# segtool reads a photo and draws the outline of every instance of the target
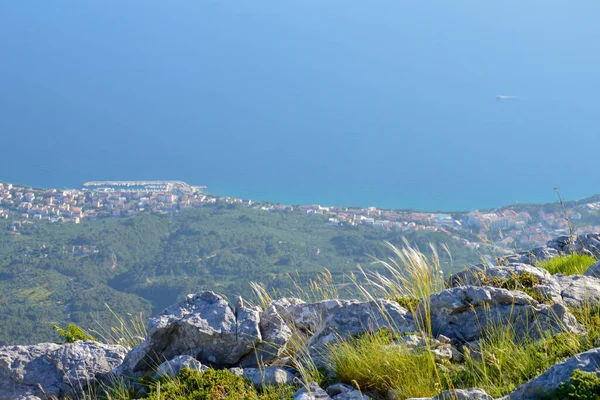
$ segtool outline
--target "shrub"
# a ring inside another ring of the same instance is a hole
[[[568,275],[583,274],[589,267],[591,265],[597,261],[594,258],[588,255],[576,254],[572,254],[568,255],[555,257],[548,260],[536,263],[537,267],[545,269],[552,274],[563,274]]]
[[[560,399],[595,400],[600,399],[600,378],[594,373],[586,372],[576,369],[573,372],[568,382],[561,383],[555,397],[553,398]]]
[[[409,296],[407,295],[403,295],[405,296],[401,296],[391,299],[394,301],[396,301],[399,305],[408,310],[412,312],[416,310],[420,302],[420,300],[414,297]]]
[[[64,343],[72,343],[79,340],[91,340],[96,341],[96,338],[86,333],[83,329],[76,325],[72,324],[68,324],[66,329],[61,328],[58,324],[53,325],[53,327],[57,332],[60,337],[64,339]]]

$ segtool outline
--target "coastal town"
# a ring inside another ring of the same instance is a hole
[[[384,210],[376,207],[358,208],[318,205],[284,205],[206,194],[203,186],[194,187],[179,181],[108,181],[104,182],[88,182],[80,189],[40,189],[0,182],[0,218],[11,219],[10,229],[16,233],[22,224],[37,220],[78,224],[85,219],[125,217],[146,213],[166,214],[209,205],[221,204],[253,208],[267,212],[296,212],[322,217],[327,225],[336,228],[361,225],[381,230],[404,232],[443,232],[466,247],[477,247],[484,243],[491,243],[497,250],[506,252],[543,245],[553,237],[569,234],[575,225],[577,233],[590,233],[600,231],[600,225],[586,222],[581,215],[600,215],[600,202],[596,199],[552,212],[545,212],[541,206],[529,206],[530,211],[524,211],[522,207],[506,207],[495,210],[452,213]]]

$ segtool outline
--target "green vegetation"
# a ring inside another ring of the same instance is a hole
[[[73,323],[90,332],[100,331],[102,326],[120,325],[104,304],[109,305],[117,315],[149,317],[190,293],[205,289],[218,291],[228,296],[241,295],[250,299],[253,294],[249,282],[261,282],[281,295],[288,295],[299,287],[309,290],[311,281],[326,267],[339,285],[335,289],[340,297],[355,296],[348,291],[355,288],[348,275],[361,265],[371,270],[384,270],[382,266],[373,265],[371,256],[384,257],[387,252],[385,240],[400,246],[404,234],[409,242],[425,250],[429,242],[450,244],[454,262],[444,255],[441,261],[443,268],[448,270],[451,264],[461,267],[477,262],[477,255],[469,252],[444,233],[411,233],[389,232],[366,227],[331,227],[326,225],[327,216],[307,215],[297,212],[272,212],[233,206],[216,205],[167,215],[142,215],[130,217],[83,220],[81,224],[51,223],[45,220],[22,224],[17,233],[10,231],[10,220],[0,220],[0,305],[3,311],[0,316],[0,345],[36,343],[52,340],[56,337],[51,325]]]
[[[83,340],[91,340],[96,341],[96,338],[88,334],[82,329],[76,325],[72,324],[68,324],[66,329],[61,328],[59,325],[56,324],[52,326],[58,333],[59,337],[63,338],[64,343],[72,343],[76,341]]]
[[[518,386],[530,380],[556,363],[581,351],[581,346],[577,337],[569,334],[562,334],[537,340],[515,337],[514,332],[510,327],[497,327],[488,333],[480,343],[478,351],[466,351],[464,359],[461,363],[454,365],[449,380],[454,387],[480,387],[493,397],[498,397],[508,394]]]
[[[204,372],[188,369],[184,369],[175,377],[165,376],[158,379],[142,378],[138,384],[133,386],[121,380],[115,380],[106,384],[102,384],[93,390],[88,399],[125,400],[135,399],[158,400],[274,400],[291,399],[291,395],[297,391],[298,386],[292,385],[283,385],[267,386],[257,389],[248,379],[234,374],[226,370],[209,369]]]
[[[483,285],[512,290],[518,290],[524,292],[542,304],[551,300],[535,290],[535,285],[539,284],[539,279],[529,272],[522,272],[518,274],[514,273],[513,272],[509,278],[491,277],[484,275],[486,274],[481,273],[480,280]]]
[[[346,383],[356,385],[365,390],[374,390],[382,394],[391,391],[399,398],[432,396],[444,389],[479,387],[494,397],[504,396],[520,385],[530,380],[560,361],[596,346],[600,331],[600,312],[597,307],[587,306],[573,311],[578,321],[586,327],[588,333],[583,336],[567,333],[555,335],[543,334],[541,339],[516,336],[512,325],[508,323],[487,327],[475,348],[462,348],[462,359],[449,361],[436,360],[433,346],[427,339],[422,349],[409,349],[387,331],[367,334],[331,344],[328,361],[338,378]],[[424,294],[438,290],[439,279],[423,279],[417,282],[418,277],[435,277],[440,265],[435,256],[427,257],[417,251],[395,249],[396,255],[402,254],[404,258],[386,261],[387,277],[377,274],[361,288],[365,292],[371,289],[397,300],[406,307],[414,309],[420,292]],[[507,278],[483,278],[486,284],[513,290],[520,290],[537,295],[532,289],[540,281],[530,273],[520,273]],[[418,335],[424,338],[431,337],[430,320],[427,316],[427,302],[422,300],[418,308],[425,310],[424,317],[417,321]]]
[[[391,299],[395,301],[399,304],[399,305],[408,310],[412,312],[412,311],[416,310],[419,304],[420,304],[420,300],[414,297],[408,296],[409,295],[406,295],[398,297]]]
[[[175,378],[164,377],[148,385],[149,393],[146,399],[151,400],[187,400],[211,400],[216,399],[239,400],[278,400],[289,398],[297,389],[293,387],[277,387],[268,389],[263,393],[258,393],[250,381],[242,377],[237,376],[226,370],[209,370],[202,372],[185,369]]]
[[[600,399],[600,378],[594,373],[587,372],[576,369],[572,374],[569,381],[561,384],[554,398],[560,400],[596,400]]]
[[[442,389],[480,387],[493,397],[501,397],[543,372],[553,365],[573,355],[588,349],[585,338],[565,333],[536,340],[515,336],[513,328],[508,324],[488,329],[476,349],[463,348],[463,358],[459,361],[437,361],[431,346],[427,345],[419,349],[409,349],[402,343],[396,345],[390,333],[371,333],[337,343],[330,348],[329,363],[338,378],[345,383],[357,385],[363,390],[374,390],[381,394],[391,391],[400,399],[411,397],[431,397]]]
[[[439,385],[439,381],[434,356],[425,349],[418,351],[409,349],[405,346],[392,344],[391,337],[385,334],[371,333],[357,338],[341,342],[331,348],[329,356],[329,363],[336,375],[342,382],[360,387],[363,390],[373,390],[382,393],[392,390],[396,392],[396,398],[419,397],[429,397],[434,396]]]
[[[582,274],[589,268],[589,266],[596,262],[594,258],[588,255],[576,254],[572,254],[568,255],[554,257],[548,260],[537,263],[536,266],[547,270],[552,274],[563,274],[567,275]]]

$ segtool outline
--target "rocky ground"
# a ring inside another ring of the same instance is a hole
[[[447,289],[432,295],[412,313],[393,300],[360,301],[339,299],[308,303],[290,297],[273,301],[264,308],[252,305],[240,298],[231,304],[219,294],[208,291],[190,295],[149,320],[147,340],[132,349],[91,341],[79,341],[62,345],[47,343],[31,346],[6,346],[0,348],[0,399],[64,397],[77,397],[88,387],[114,374],[127,377],[158,376],[177,373],[183,368],[203,370],[209,368],[228,369],[235,374],[242,375],[256,384],[288,384],[299,381],[300,375],[292,366],[288,351],[296,337],[303,337],[303,351],[318,365],[326,367],[325,358],[328,346],[332,342],[385,328],[402,335],[403,344],[416,348],[426,346],[441,360],[460,359],[465,348],[476,351],[478,341],[488,325],[511,322],[518,336],[534,337],[542,332],[583,334],[586,330],[569,310],[600,302],[600,263],[593,264],[584,275],[553,275],[534,265],[537,261],[575,252],[589,254],[600,260],[600,235],[586,235],[576,239],[564,237],[549,242],[547,246],[501,259],[494,265],[478,265],[450,277]],[[554,366],[505,397],[509,399],[535,399],[552,392],[577,369],[600,374],[600,346],[572,357]],[[316,383],[306,384],[294,395],[294,399],[363,399],[369,396],[340,382],[321,389]],[[479,388],[440,392],[434,399],[493,399]],[[525,272],[536,279],[527,291],[511,290],[493,285]],[[432,338],[416,334],[416,323],[426,313],[423,304],[429,304]]]

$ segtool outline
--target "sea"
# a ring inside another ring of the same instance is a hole
[[[556,201],[555,186],[565,199],[578,199],[600,192],[599,154],[600,140],[600,2],[593,0],[419,1],[310,0],[306,1],[257,0],[249,1],[82,0],[68,3],[9,1],[0,2],[0,180],[40,187],[75,188],[90,180],[183,180],[194,185],[207,185],[208,193],[291,204],[313,204],[449,211],[493,208],[508,204]]]

